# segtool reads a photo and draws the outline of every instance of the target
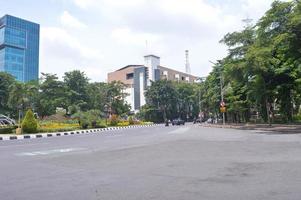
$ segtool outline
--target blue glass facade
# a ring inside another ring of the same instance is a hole
[[[0,19],[0,71],[4,71],[9,73],[16,77],[16,79],[22,82],[26,82],[32,80],[38,80],[39,70],[39,24],[34,23],[18,18],[8,15],[6,15]]]

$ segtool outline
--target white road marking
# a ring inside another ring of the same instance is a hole
[[[84,148],[67,148],[65,149],[57,149],[41,151],[27,152],[18,153],[15,155],[20,156],[32,156],[47,155],[63,153],[67,153],[77,151],[81,151],[86,149]]]
[[[261,130],[250,130],[250,132],[259,133],[270,133],[274,131]]]

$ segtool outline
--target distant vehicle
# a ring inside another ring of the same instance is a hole
[[[207,123],[213,123],[213,119],[212,118],[208,118],[206,122]]]
[[[176,119],[172,120],[172,125],[185,125],[185,121],[179,118],[180,119]]]
[[[197,123],[201,123],[203,121],[199,118],[195,119],[193,123],[196,124]]]

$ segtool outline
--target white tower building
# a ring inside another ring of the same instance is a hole
[[[148,72],[147,86],[150,86],[151,82],[149,81],[155,81],[155,70],[159,68],[158,67],[160,64],[160,57],[153,55],[146,55],[148,56],[144,56],[145,64],[146,68],[147,66]]]
[[[189,50],[185,50],[185,55],[186,59],[185,64],[185,71],[187,74],[191,74],[191,72],[189,60]]]

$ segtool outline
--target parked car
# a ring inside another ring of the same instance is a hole
[[[185,125],[185,121],[179,118],[177,119],[172,120],[172,125]]]

